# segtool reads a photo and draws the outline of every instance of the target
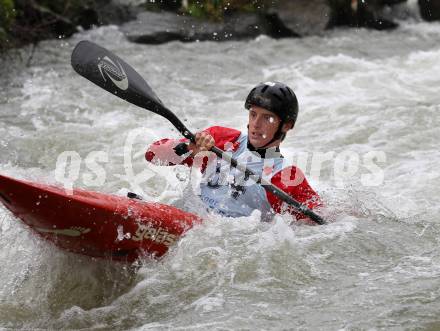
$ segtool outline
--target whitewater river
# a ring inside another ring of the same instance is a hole
[[[440,150],[440,24],[406,23],[394,32],[344,30],[332,31],[322,37],[276,40],[265,37],[243,42],[170,43],[157,46],[139,45],[128,42],[115,26],[80,33],[69,39],[41,42],[27,68],[29,48],[13,53],[0,63],[0,172],[19,178],[56,183],[56,165],[61,152],[75,151],[80,159],[80,175],[73,186],[117,194],[133,190],[150,200],[172,203],[184,195],[191,198],[189,169],[182,167],[167,168],[147,164],[142,157],[148,144],[163,137],[180,137],[171,125],[161,117],[130,105],[86,81],[70,68],[70,53],[77,42],[86,39],[99,43],[117,54],[139,71],[163,101],[194,131],[213,125],[246,129],[247,114],[242,104],[250,88],[261,81],[277,80],[285,82],[296,91],[300,102],[300,113],[296,128],[288,136],[281,149],[285,157],[301,165],[311,184],[322,196],[328,208],[322,212],[333,222],[325,226],[300,225],[285,217],[278,217],[271,223],[260,223],[258,212],[247,218],[235,219],[209,216],[204,224],[193,229],[159,262],[140,260],[135,268],[66,253],[43,241],[0,206],[0,329],[82,329],[105,330],[207,329],[392,330],[438,330],[440,326],[440,207]],[[84,175],[91,173],[84,160],[94,152],[100,152],[104,174],[100,182],[90,185]],[[320,168],[317,161],[327,155]]]

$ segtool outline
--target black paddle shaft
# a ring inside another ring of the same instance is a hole
[[[149,110],[166,118],[170,121],[183,136],[195,143],[195,136],[186,127],[174,113],[164,106],[162,102],[147,83],[131,66],[114,54],[96,44],[89,41],[80,41],[72,52],[71,63],[74,70],[81,75],[107,91],[133,104],[145,109]],[[214,147],[210,150],[220,157],[231,163],[232,166],[245,173],[246,176],[251,176],[267,190],[272,193],[285,202],[293,206],[300,212],[319,224],[327,223],[318,215],[304,205],[300,203],[283,191],[266,180],[255,174],[244,165],[240,164],[234,159],[216,147]]]

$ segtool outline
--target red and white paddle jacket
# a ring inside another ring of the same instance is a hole
[[[187,139],[176,140],[172,139],[163,139],[152,144],[147,151],[145,155],[147,161],[162,165],[176,165],[180,164],[191,166],[198,164],[203,172],[203,179],[200,185],[200,196],[202,201],[211,209],[220,214],[231,217],[249,216],[255,209],[262,211],[262,219],[270,219],[274,212],[279,213],[289,212],[298,219],[306,219],[303,215],[297,213],[293,207],[289,206],[272,193],[268,192],[252,178],[244,178],[244,174],[231,166],[225,161],[215,156],[212,152],[200,153],[193,158],[187,153],[179,155],[174,148],[183,142],[188,142]],[[310,187],[301,170],[294,166],[287,166],[285,160],[277,149],[267,149],[264,158],[248,148],[248,136],[237,130],[216,126],[204,130],[214,138],[215,146],[227,152],[240,163],[244,164],[257,175],[261,176],[290,195],[294,199],[312,209],[322,204],[317,193]]]

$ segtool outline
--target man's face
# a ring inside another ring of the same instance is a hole
[[[249,122],[248,135],[250,143],[256,148],[260,148],[264,146],[270,142],[273,138],[279,127],[281,120],[277,115],[263,108],[256,106],[251,106],[249,113]]]

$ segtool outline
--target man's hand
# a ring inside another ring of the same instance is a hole
[[[203,151],[207,151],[211,149],[215,144],[215,140],[214,139],[209,133],[203,131],[201,132],[196,133],[195,137],[196,143],[190,143],[188,147],[191,152],[191,156],[195,156],[198,152]]]

